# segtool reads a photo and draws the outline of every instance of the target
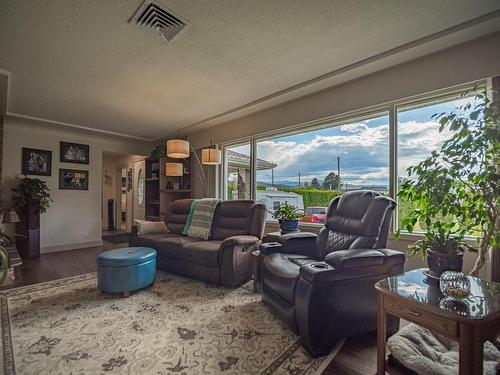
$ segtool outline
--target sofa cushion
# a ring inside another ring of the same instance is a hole
[[[219,258],[219,252],[220,246],[222,241],[210,240],[212,241],[207,241],[191,242],[184,245],[183,249],[184,255],[184,259],[188,262],[201,265],[214,267],[218,267],[220,263]]]
[[[162,221],[148,221],[136,219],[135,218],[134,223],[137,228],[137,235],[142,236],[142,235],[151,234],[164,234],[168,232],[166,224]]]
[[[165,237],[156,241],[156,245],[155,248],[157,249],[159,257],[167,257],[177,259],[185,259],[184,246],[191,243],[197,242],[202,240],[191,238],[185,236],[177,235],[170,235],[172,236]]]
[[[172,233],[181,235],[191,208],[192,199],[181,199],[175,201],[171,203],[168,216],[167,223],[168,230]]]
[[[238,200],[236,201],[222,201],[217,210],[214,222],[214,229],[212,232],[212,239],[217,240],[222,240],[232,236],[245,235],[249,235],[253,215],[254,201],[250,200]]]

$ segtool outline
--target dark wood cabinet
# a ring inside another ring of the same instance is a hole
[[[20,217],[20,222],[16,223],[16,245],[19,253],[22,259],[26,259],[39,257],[40,253],[40,202],[37,200],[29,199],[26,206],[23,211],[18,213]]]

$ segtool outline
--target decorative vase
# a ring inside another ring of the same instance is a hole
[[[464,254],[463,252],[455,253],[445,253],[428,249],[427,252],[427,263],[430,271],[426,271],[426,275],[430,281],[437,284],[442,273],[446,271],[461,271],[463,266],[463,258]]]
[[[295,232],[299,231],[299,220],[297,219],[279,219],[280,228],[282,233],[286,233]]]
[[[471,286],[468,278],[465,274],[461,272],[451,271],[446,271],[441,274],[440,279],[440,289],[443,294],[448,297],[454,298],[459,300],[467,297],[470,293]]]

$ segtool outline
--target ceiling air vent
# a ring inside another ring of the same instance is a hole
[[[159,30],[160,35],[168,41],[172,40],[186,25],[186,22],[173,12],[157,2],[146,1],[136,12],[130,21],[140,25]]]

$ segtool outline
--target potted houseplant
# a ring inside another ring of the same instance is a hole
[[[16,230],[17,234],[16,241],[16,245],[22,258],[31,258],[38,257],[40,248],[39,233],[40,214],[45,212],[52,202],[46,182],[39,179],[25,176],[21,177],[16,177],[17,183],[16,187],[12,189],[13,193],[13,206],[20,218],[20,222],[16,223]]]
[[[286,233],[298,231],[299,223],[299,219],[303,216],[298,210],[295,206],[286,203],[279,206],[279,208],[274,211],[273,215],[272,215],[274,219],[278,219],[280,226],[281,232]]]
[[[479,245],[479,255],[471,274],[476,276],[485,262],[485,257],[489,248],[498,248],[500,240],[500,119],[496,107],[484,93],[476,95],[474,104],[468,103],[453,112],[434,115],[440,125],[440,132],[447,130],[451,132],[450,138],[444,142],[440,149],[418,164],[407,169],[411,178],[402,182],[398,197],[412,203],[415,208],[402,221],[402,228],[412,233],[418,224],[425,232],[425,238],[410,246],[410,251],[427,254],[432,276],[439,276],[441,271],[457,269],[463,263],[457,259],[462,258],[464,251],[477,251],[466,244],[465,235],[474,235]]]
[[[165,144],[157,144],[152,150],[150,154],[151,159],[155,161],[159,161],[164,157],[166,156]]]

